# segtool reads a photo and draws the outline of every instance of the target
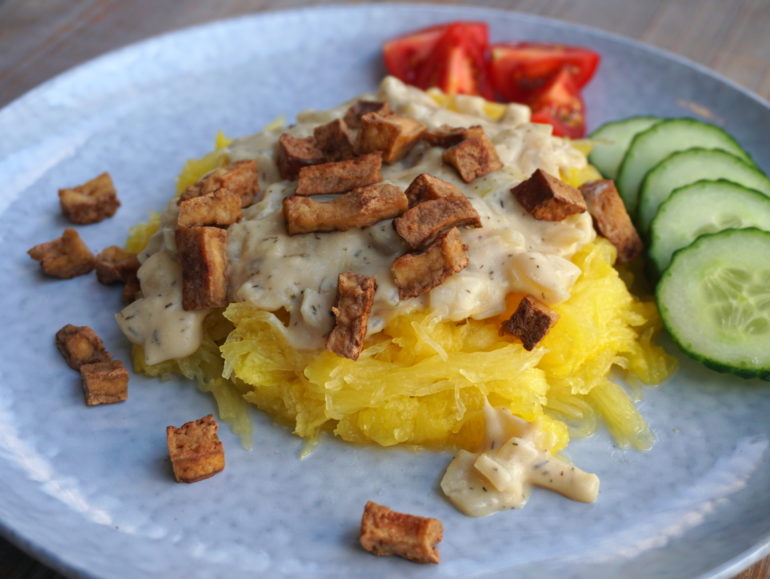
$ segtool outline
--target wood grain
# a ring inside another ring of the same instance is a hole
[[[113,49],[165,32],[214,20],[261,11],[315,5],[324,2],[307,0],[185,0],[0,0],[0,107],[61,72]],[[705,65],[765,99],[770,100],[770,0],[476,0],[474,4],[541,15],[602,29],[649,43]],[[30,558],[6,541],[0,539],[0,577],[15,579],[28,578],[53,579],[61,576]],[[770,579],[770,559],[765,559],[739,575],[740,579]],[[462,4],[451,0],[433,1],[442,4]]]

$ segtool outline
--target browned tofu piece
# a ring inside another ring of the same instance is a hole
[[[391,113],[390,105],[386,102],[360,100],[349,107],[345,114],[344,120],[348,127],[355,129],[361,128],[361,117],[366,114],[371,113],[377,113],[381,115],[386,115]]]
[[[423,295],[441,284],[448,277],[464,269],[468,263],[466,248],[463,243],[458,228],[453,228],[433,242],[424,252],[407,253],[396,259],[391,266],[391,271],[395,285],[398,289],[400,299],[406,299]]]
[[[531,351],[545,336],[558,319],[558,314],[541,303],[531,296],[525,296],[509,320],[503,323],[500,330],[500,335],[512,335],[521,340],[525,349]]]
[[[357,148],[360,153],[381,152],[384,163],[393,163],[404,157],[411,147],[418,142],[425,129],[425,125],[414,119],[394,114],[367,113],[361,117],[361,126],[357,141]]]
[[[95,263],[96,275],[99,282],[107,285],[120,282],[124,283],[131,277],[135,277],[140,265],[137,255],[118,246],[109,246],[95,256]]]
[[[377,556],[398,556],[417,563],[440,563],[440,557],[437,545],[443,539],[443,525],[438,519],[423,517],[398,512],[369,500],[365,507],[361,523],[360,542],[364,549]]]
[[[213,416],[210,414],[202,418],[185,423],[179,428],[168,426],[166,430],[168,451],[174,475],[177,482],[193,483],[210,477],[222,471],[225,466],[224,448],[217,434],[218,425]]]
[[[283,179],[293,180],[297,178],[299,171],[303,167],[325,162],[325,156],[313,137],[298,138],[284,132],[280,137],[276,149],[276,163],[280,174]]]
[[[596,180],[582,184],[579,189],[586,203],[587,208],[593,219],[594,226],[598,234],[609,240],[617,249],[617,263],[626,263],[641,254],[643,250],[643,244],[630,218],[613,181],[609,180]]]
[[[483,132],[465,139],[444,151],[442,158],[444,162],[454,167],[460,177],[464,182],[469,183],[480,177],[502,168],[503,166],[497,154],[494,144]]]
[[[394,220],[394,226],[397,232],[409,245],[413,249],[423,249],[432,243],[437,237],[453,227],[469,226],[474,227],[481,227],[481,218],[469,200],[465,197],[453,196],[424,201],[412,207]]]
[[[381,183],[355,189],[328,202],[319,202],[307,197],[297,196],[286,197],[283,201],[283,210],[289,235],[314,232],[344,231],[350,229],[367,227],[385,219],[395,217],[407,209],[408,201],[404,193],[397,186]]]
[[[184,310],[198,310],[217,307],[224,307],[227,303],[227,288],[228,284],[227,271],[228,264],[227,245],[227,231],[218,227],[197,226],[185,228],[177,228],[175,236],[178,254],[182,268],[182,304]]]
[[[319,164],[302,168],[299,172],[296,190],[296,194],[306,196],[343,193],[350,191],[355,188],[377,183],[382,180],[381,173],[382,159],[380,154],[376,153],[366,154],[348,160]]]
[[[453,184],[426,173],[417,176],[410,184],[405,193],[410,202],[410,206],[425,201],[449,197],[466,198],[460,189]]]
[[[82,365],[110,361],[112,357],[105,348],[103,343],[93,329],[87,326],[76,326],[68,323],[56,333],[55,339],[56,347],[71,368],[78,371]]]
[[[259,193],[258,168],[255,160],[240,160],[219,168],[209,173],[185,190],[180,197],[179,202],[193,198],[212,194],[225,193],[235,194],[239,197],[240,207],[248,207]]]
[[[241,198],[238,194],[225,190],[216,192],[194,197],[179,202],[179,209],[177,225],[181,227],[187,227],[200,225],[223,226],[229,226],[242,218]]]
[[[69,221],[76,224],[88,224],[97,222],[114,215],[120,205],[114,185],[110,175],[105,172],[82,185],[71,188],[60,189],[58,193],[62,212]]]
[[[61,278],[70,278],[89,273],[94,267],[94,258],[91,252],[74,229],[66,228],[61,237],[51,241],[40,244],[28,250],[28,254],[33,259],[40,262],[41,268],[45,274]]]
[[[349,272],[343,272],[338,275],[336,303],[332,308],[332,312],[335,318],[335,325],[328,337],[326,343],[326,349],[336,354],[353,360],[357,360],[363,347],[367,330],[368,320],[372,307],[377,284],[375,278]]]
[[[529,178],[515,186],[511,191],[520,203],[535,219],[549,221],[560,221],[571,215],[586,212],[586,204],[579,190],[538,168]]]
[[[126,400],[128,396],[128,372],[124,365],[117,360],[85,364],[79,367],[81,375],[85,401],[88,406],[117,403]]]
[[[315,127],[313,136],[317,145],[323,153],[327,161],[340,161],[350,159],[355,156],[354,143],[353,135],[344,120],[340,119],[336,119],[328,123]]]
[[[477,125],[470,127],[452,127],[444,125],[437,129],[431,130],[426,130],[422,138],[431,145],[445,148],[452,147],[469,138],[477,138],[483,136],[484,132],[482,127]]]
[[[135,273],[128,276],[124,283],[122,295],[123,301],[126,304],[134,303],[141,293],[141,286],[137,274]]]

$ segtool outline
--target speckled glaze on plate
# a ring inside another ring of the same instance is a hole
[[[66,574],[91,577],[418,576],[425,577],[729,577],[770,550],[770,386],[712,373],[687,361],[665,387],[648,393],[641,405],[659,440],[648,454],[616,449],[603,434],[572,444],[568,455],[579,465],[602,476],[602,492],[596,505],[575,504],[546,492],[536,492],[525,509],[478,520],[461,516],[437,493],[437,483],[450,455],[358,448],[327,440],[307,459],[298,459],[303,442],[255,411],[254,451],[245,451],[227,427],[221,430],[229,464],[221,475],[189,486],[173,483],[166,457],[164,429],[214,411],[213,401],[189,383],[133,377],[127,403],[88,409],[83,403],[77,375],[64,366],[53,345],[54,331],[66,323],[93,325],[116,356],[127,361],[130,354],[111,317],[120,307],[120,290],[100,287],[92,275],[67,281],[44,279],[25,252],[31,246],[57,236],[65,225],[58,211],[57,188],[82,182],[102,171],[111,171],[124,205],[113,219],[78,229],[91,249],[123,242],[128,228],[165,204],[183,160],[208,152],[219,128],[231,137],[254,132],[278,115],[330,106],[376,86],[383,72],[378,53],[382,39],[425,25],[459,18],[489,21],[493,40],[529,39],[586,45],[604,55],[599,73],[586,92],[590,125],[634,114],[689,115],[700,110],[735,135],[763,169],[770,170],[770,149],[760,146],[770,120],[768,106],[736,86],[680,59],[605,33],[530,16],[476,8],[378,4],[269,13],[217,23],[156,38],[104,56],[48,82],[0,111],[0,230],[5,264],[0,274],[5,347],[0,364],[0,526],[7,537]],[[394,558],[376,558],[357,548],[357,528],[364,503],[369,498],[407,512],[440,517],[446,526],[440,566],[422,567]]]

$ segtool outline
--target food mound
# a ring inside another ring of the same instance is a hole
[[[249,403],[257,406],[311,441],[327,430],[348,442],[476,450],[485,438],[485,408],[498,408],[539,427],[541,448],[552,454],[566,448],[571,434],[585,436],[604,422],[619,444],[648,449],[653,437],[634,404],[638,384],[658,384],[672,371],[672,360],[652,340],[660,325],[654,303],[634,297],[614,266],[619,250],[597,232],[582,199],[569,199],[578,185],[599,177],[574,143],[552,136],[550,126],[529,123],[528,110],[520,105],[495,105],[478,98],[426,93],[386,77],[377,93],[363,96],[331,110],[302,112],[291,127],[275,124],[258,134],[230,141],[219,137],[214,153],[188,163],[179,179],[178,194],[160,217],[133,230],[126,249],[139,253],[142,296],[117,316],[122,330],[134,344],[135,370],[153,376],[185,375],[215,396],[221,415],[250,446]],[[233,186],[255,178],[258,186]]]

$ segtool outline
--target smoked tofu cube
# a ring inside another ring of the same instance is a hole
[[[560,221],[571,215],[586,212],[586,204],[579,190],[538,168],[530,177],[516,186],[511,191],[525,210],[531,214],[535,219],[549,221]]]
[[[332,312],[335,318],[335,325],[328,337],[326,343],[326,349],[336,354],[353,360],[357,360],[363,347],[377,284],[375,278],[344,271],[338,277],[336,303],[332,308]]]
[[[301,168],[303,167],[325,162],[325,156],[313,137],[298,138],[284,132],[280,137],[276,149],[276,163],[280,174],[283,179],[292,180],[296,179]]]
[[[229,193],[239,197],[239,207],[248,207],[259,193],[258,168],[255,160],[240,160],[214,170],[186,189],[180,197],[180,202],[196,197],[217,194]]]
[[[178,227],[203,226],[229,226],[242,218],[241,197],[237,194],[224,189],[216,192],[198,196],[183,200],[179,204],[179,210],[177,223]]]
[[[460,177],[465,183],[469,183],[480,177],[486,175],[503,167],[492,141],[482,131],[472,136],[464,139],[457,144],[447,149],[442,156],[442,160],[449,165],[454,167]]]
[[[479,215],[468,199],[464,196],[457,197],[453,196],[424,201],[412,207],[394,220],[394,226],[398,234],[414,249],[422,249],[429,245],[440,235],[453,227],[469,226],[474,227],[481,227],[481,220]]]
[[[361,116],[361,127],[358,135],[357,148],[360,153],[382,152],[383,163],[393,163],[403,158],[406,154],[420,139],[425,129],[423,124],[414,119],[393,114],[384,115],[377,113],[369,113]]]
[[[125,283],[130,277],[135,277],[140,264],[136,254],[127,251],[118,246],[111,246],[106,248],[96,255],[95,260],[96,275],[99,282],[106,285],[117,283]]]
[[[592,216],[594,227],[598,234],[609,240],[617,248],[617,264],[629,262],[643,252],[643,244],[630,218],[613,181],[609,180],[596,180],[582,184],[579,189],[585,200],[589,214]]]
[[[381,173],[382,160],[380,154],[372,153],[347,160],[320,164],[302,168],[299,172],[295,195],[307,196],[344,193],[356,188],[374,184],[382,180]]]
[[[381,183],[355,189],[328,202],[319,202],[307,197],[297,196],[286,197],[283,201],[283,209],[288,235],[317,232],[344,231],[351,229],[368,227],[382,220],[397,216],[407,209],[408,201],[404,193],[394,185]]]
[[[225,459],[223,446],[217,434],[218,425],[211,414],[197,420],[188,422],[179,427],[168,426],[166,430],[168,452],[176,482],[192,483],[208,478],[222,471],[225,466]]]
[[[348,108],[344,116],[344,121],[349,128],[356,129],[360,128],[361,124],[361,117],[366,114],[371,113],[377,113],[381,115],[386,115],[391,113],[391,109],[387,102],[359,100]]]
[[[112,356],[106,350],[102,341],[91,327],[85,326],[77,326],[68,323],[56,333],[55,339],[56,347],[70,367],[75,370],[79,370],[82,365],[110,361]]]
[[[124,283],[122,295],[124,304],[129,304],[134,302],[141,295],[141,286],[137,274],[136,273],[128,276]]]
[[[70,278],[89,273],[94,267],[94,256],[74,229],[64,229],[63,235],[57,239],[37,245],[28,251],[29,256],[40,263],[42,271],[48,275],[61,278]]]
[[[426,173],[423,173],[414,178],[408,187],[405,192],[411,206],[424,201],[433,200],[450,197],[457,198],[465,198],[465,196],[458,187],[453,184]]]
[[[398,512],[369,500],[365,506],[360,528],[360,543],[366,551],[379,556],[398,556],[416,563],[431,563],[436,564],[440,562],[440,556],[437,545],[443,539],[443,525],[438,519],[423,517]]]
[[[227,306],[228,279],[227,274],[228,261],[227,248],[227,231],[216,227],[197,226],[185,228],[177,228],[176,233],[177,250],[182,268],[182,308],[188,311]]]
[[[103,173],[82,185],[71,188],[60,189],[58,193],[63,215],[71,222],[77,224],[89,224],[98,222],[114,215],[120,205],[114,185],[109,173]]]
[[[480,137],[484,135],[483,127],[477,125],[470,127],[452,127],[446,125],[433,130],[428,130],[423,134],[423,139],[431,145],[446,148],[454,146],[467,139]]]
[[[85,401],[88,406],[117,403],[126,400],[128,396],[128,372],[124,365],[118,360],[89,363],[80,366]]]
[[[500,330],[500,335],[512,335],[520,340],[526,350],[531,351],[545,336],[558,319],[558,314],[539,302],[531,296],[525,296],[509,320],[504,322]]]
[[[424,252],[407,253],[394,260],[390,270],[399,295],[402,300],[422,295],[440,285],[450,276],[464,269],[468,264],[467,254],[458,229],[453,228],[433,242]]]
[[[326,161],[337,161],[346,160],[354,157],[355,155],[353,135],[344,120],[340,119],[335,120],[315,128],[313,136],[317,145],[324,154]]]

